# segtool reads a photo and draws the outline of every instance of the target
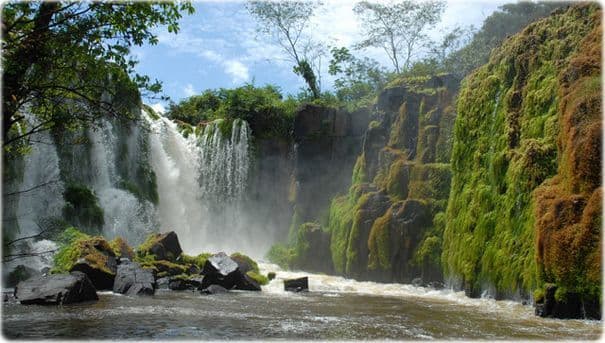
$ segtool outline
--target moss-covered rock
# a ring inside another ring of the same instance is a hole
[[[145,258],[145,256],[150,255],[157,260],[165,260],[175,262],[177,258],[181,255],[182,251],[177,235],[174,231],[172,231],[165,233],[154,233],[149,235],[145,241],[137,249],[137,255],[141,258]]]
[[[529,26],[493,52],[489,62],[465,79],[458,99],[452,158],[452,174],[450,200],[447,207],[442,259],[447,275],[460,280],[470,295],[479,295],[484,285],[493,285],[498,297],[527,296],[545,282],[557,283],[560,294],[569,289],[580,293],[588,299],[600,298],[600,264],[589,257],[600,255],[600,211],[596,208],[587,217],[598,218],[599,225],[583,225],[584,211],[589,210],[589,200],[600,185],[601,128],[600,51],[600,10],[595,5],[579,5],[557,13]]]
[[[100,236],[90,236],[83,233],[72,227],[65,230],[60,239],[61,245],[58,252],[54,255],[54,265],[51,271],[53,273],[65,273],[73,271],[81,271],[87,275],[97,290],[108,289],[112,289],[117,265],[116,256],[109,242]]]

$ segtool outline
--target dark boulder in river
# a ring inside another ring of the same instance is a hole
[[[15,295],[21,304],[27,305],[31,304],[48,305],[57,305],[68,304],[87,301],[94,301],[98,300],[95,288],[86,274],[79,272],[73,272],[70,274],[56,274],[45,276],[38,276],[25,281],[20,282],[15,289]]]
[[[168,284],[168,288],[172,290],[193,290],[198,289],[201,285],[203,281],[203,277],[193,278],[184,278],[179,277],[175,278],[171,278]]]
[[[134,295],[153,295],[155,292],[155,280],[153,274],[150,270],[144,269],[136,262],[131,262],[129,263],[123,263],[118,266],[117,273],[113,288],[113,292],[131,296]]]
[[[112,290],[115,276],[112,272],[115,273],[117,264],[114,256],[107,256],[107,263],[104,268],[99,268],[99,266],[83,258],[79,259],[70,270],[72,272],[81,272],[87,275],[97,290]]]
[[[204,278],[200,287],[201,289],[205,289],[212,285],[219,285],[227,289],[234,289],[256,291],[261,291],[260,285],[256,281],[240,270],[238,262],[228,256],[223,251],[207,259],[202,271]]]
[[[182,251],[177,235],[174,231],[166,233],[160,233],[152,235],[139,247],[139,255],[147,255],[149,254],[154,255],[156,260],[160,260],[175,261],[181,255]]]
[[[213,284],[214,285],[209,285],[209,286],[201,290],[201,294],[207,294],[205,295],[216,294],[225,293],[229,291],[225,288],[219,285]]]
[[[303,277],[301,278],[284,280],[284,287],[285,291],[298,292],[304,291],[308,291],[308,277]]]

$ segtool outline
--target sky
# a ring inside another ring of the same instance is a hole
[[[244,1],[206,1],[193,3],[196,12],[191,15],[184,14],[180,22],[179,34],[168,33],[162,26],[154,30],[159,39],[158,44],[133,48],[132,53],[139,61],[136,71],[162,81],[164,94],[176,102],[209,89],[224,88],[234,88],[249,83],[259,86],[270,84],[278,86],[283,94],[297,94],[304,86],[304,81],[292,72],[292,63],[288,62],[282,49],[272,42],[271,38],[256,31],[257,23],[248,13]],[[328,46],[349,47],[362,39],[361,30],[356,16],[352,11],[356,1],[340,0],[326,0],[310,20],[307,34]],[[483,20],[501,5],[509,1],[449,1],[440,23],[428,33],[435,41],[446,31],[458,25],[480,27]],[[353,52],[356,56],[373,58],[386,67],[392,67],[386,55],[380,48]],[[330,56],[326,56],[322,63],[322,90],[331,90],[333,79],[326,71]],[[163,111],[168,103],[152,99],[143,99],[157,110]]]

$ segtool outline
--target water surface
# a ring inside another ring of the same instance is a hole
[[[130,297],[104,292],[99,294],[100,299],[97,303],[77,304],[60,307],[24,306],[12,301],[3,305],[3,333],[8,338],[34,339],[38,338],[157,339],[348,339],[362,340],[369,339],[421,340],[426,339],[530,339],[548,340],[561,339],[598,339],[601,332],[601,321],[544,319],[534,316],[532,307],[509,301],[495,301],[491,299],[468,299],[462,292],[442,291],[408,285],[359,282],[338,277],[276,270],[278,277],[260,292],[233,292],[226,294],[203,296],[196,292],[158,291],[154,297]],[[282,278],[310,275],[310,292],[297,294],[284,292]],[[273,265],[262,265],[265,271],[278,269]]]

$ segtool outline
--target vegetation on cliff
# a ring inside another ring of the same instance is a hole
[[[598,293],[595,280],[587,276],[592,268],[583,267],[586,259],[600,247],[591,220],[597,211],[588,206],[584,224],[580,223],[585,203],[600,184],[600,120],[600,71],[591,50],[597,47],[581,45],[587,34],[599,26],[600,13],[596,6],[574,6],[531,25],[509,39],[493,53],[488,64],[478,69],[464,81],[459,95],[452,156],[452,184],[447,211],[442,258],[446,274],[461,281],[469,294],[476,295],[490,284],[494,287],[498,296],[526,295],[546,281],[555,282],[570,290],[591,289],[590,294]],[[583,236],[587,243],[568,258],[571,246],[565,246],[575,239]],[[573,155],[581,153],[584,162],[573,164]]]

